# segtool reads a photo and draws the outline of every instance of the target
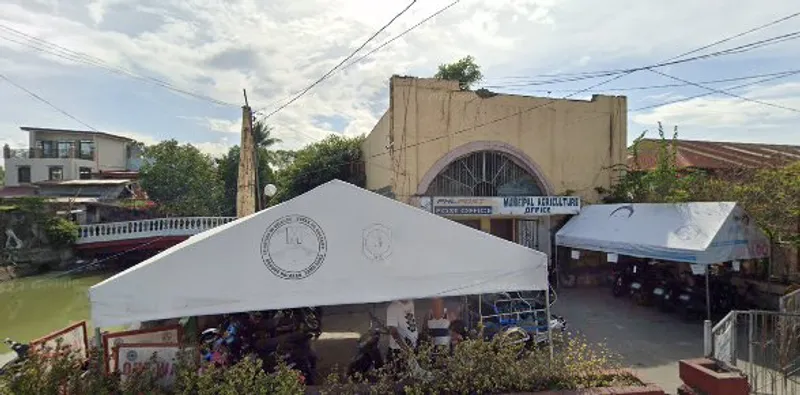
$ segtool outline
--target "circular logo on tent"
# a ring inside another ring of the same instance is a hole
[[[261,250],[262,261],[273,274],[280,278],[292,280],[303,279],[313,274],[323,264],[327,251],[327,241],[323,230],[315,221],[308,217],[300,215],[287,215],[273,222],[262,237]]]
[[[391,237],[391,230],[388,228],[380,224],[374,224],[364,229],[363,234],[363,243],[362,247],[364,255],[371,260],[382,260],[387,258],[392,254]]]
[[[137,351],[133,350],[129,350],[126,354],[126,359],[131,362],[137,361],[138,355]]]

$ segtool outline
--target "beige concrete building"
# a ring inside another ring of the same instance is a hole
[[[499,94],[483,91],[460,91],[457,82],[394,76],[390,82],[390,106],[362,145],[366,161],[367,187],[408,203],[431,209],[439,214],[499,236],[550,253],[552,215],[576,213],[575,199],[534,199],[543,196],[551,197],[566,196],[580,198],[588,202],[597,201],[596,187],[609,187],[616,174],[611,165],[625,164],[627,139],[626,97],[594,95],[590,101],[556,99]]]

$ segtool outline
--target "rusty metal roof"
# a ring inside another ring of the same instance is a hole
[[[768,144],[688,140],[676,140],[676,160],[679,168],[722,169],[747,168],[759,168],[787,164],[793,162],[800,161],[800,146]],[[633,155],[629,154],[628,159],[628,165],[632,168],[638,168],[642,170],[654,169],[657,163],[658,147],[659,139],[642,139],[638,148],[638,167],[634,160]]]

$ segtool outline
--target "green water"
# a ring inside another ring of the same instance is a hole
[[[8,337],[21,342],[28,342],[79,321],[89,319],[88,288],[114,274],[112,273],[55,277],[51,274],[23,278],[0,282],[0,339]]]

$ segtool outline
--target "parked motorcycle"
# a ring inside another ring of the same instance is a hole
[[[691,319],[697,317],[705,317],[708,311],[706,301],[706,285],[710,288],[710,311],[712,316],[716,316],[727,313],[736,306],[738,294],[736,289],[727,279],[718,277],[710,277],[708,286],[705,283],[705,279],[701,276],[695,276],[694,279],[695,286],[685,286],[678,296],[677,309],[680,315],[685,319]]]
[[[15,352],[15,357],[5,365],[0,367],[0,376],[6,373],[7,369],[13,365],[18,364],[24,362],[27,358],[30,348],[31,347],[27,344],[20,343],[7,338],[3,341],[11,350]]]
[[[653,301],[658,309],[664,312],[669,312],[674,310],[678,296],[682,289],[682,284],[669,270],[665,270],[657,285],[653,290]]]
[[[634,274],[630,287],[631,291],[630,292],[632,298],[637,304],[645,306],[652,304],[652,297],[654,288],[656,288],[659,282],[659,277],[657,269],[647,265],[641,265],[640,267],[634,266],[635,269],[641,268],[639,272]]]
[[[381,336],[389,334],[387,328],[370,312],[370,325],[368,331],[360,336],[357,345],[357,352],[351,361],[348,366],[348,375],[352,377],[359,375],[363,376],[373,369],[378,369],[382,368],[384,364],[384,360],[380,351],[379,346]]]
[[[632,284],[638,273],[640,264],[636,262],[628,264],[618,262],[616,266],[612,291],[613,296],[618,297],[625,295],[629,295],[632,288]]]

